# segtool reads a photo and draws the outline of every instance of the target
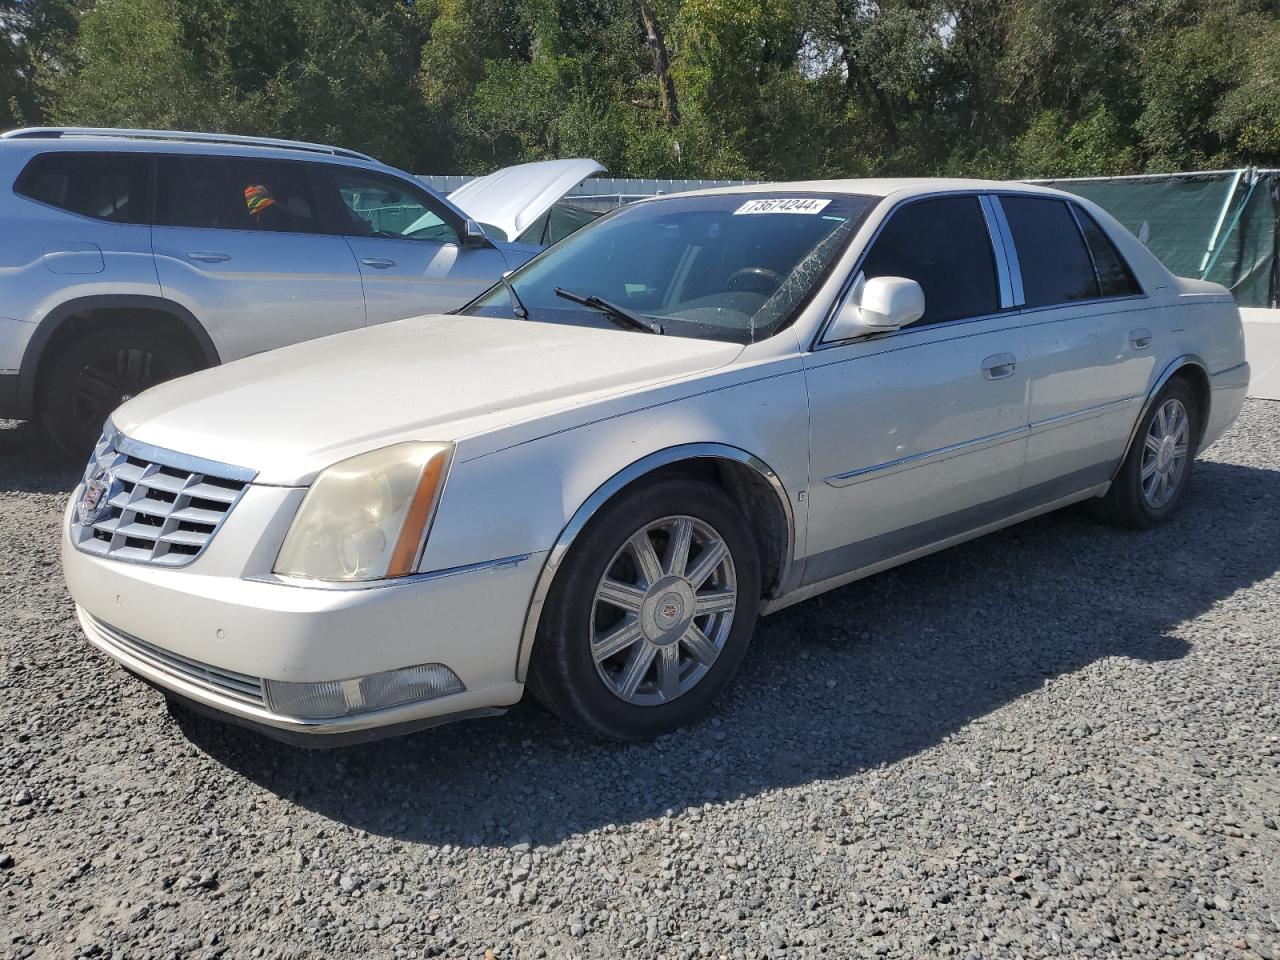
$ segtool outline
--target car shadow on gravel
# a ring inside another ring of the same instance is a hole
[[[333,751],[305,751],[276,744],[247,731],[180,713],[178,722],[189,739],[229,769],[304,807],[356,828],[409,841],[476,846],[552,842],[587,829],[661,816],[665,812],[858,773],[913,756],[1052,679],[1110,657],[1149,663],[1183,657],[1191,647],[1170,632],[1235,592],[1280,570],[1280,472],[1202,461],[1193,490],[1176,521],[1154,532],[1123,531],[1097,525],[1082,508],[1054,514],[865,580],[761,621],[753,648],[739,677],[711,715],[695,726],[648,744],[604,744],[567,728],[526,700],[503,718],[453,725],[406,738]]]

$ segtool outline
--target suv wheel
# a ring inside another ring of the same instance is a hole
[[[117,406],[152,386],[196,370],[199,366],[187,345],[179,337],[140,325],[122,325],[92,332],[70,343],[44,366],[37,402],[40,420],[54,442],[71,457],[82,458],[91,452],[106,419]]]
[[[578,538],[557,577],[539,625],[529,676],[530,692],[564,720],[608,738],[630,740],[653,737],[693,721],[723,691],[739,667],[753,633],[760,596],[759,562],[754,537],[740,510],[717,486],[698,480],[672,479],[629,490],[605,506]]]

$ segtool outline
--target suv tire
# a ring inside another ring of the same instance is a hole
[[[90,454],[110,413],[122,403],[150,387],[193,371],[201,366],[182,337],[141,323],[126,323],[90,332],[66,345],[43,366],[37,399],[38,417],[54,443],[69,456],[80,459]]]

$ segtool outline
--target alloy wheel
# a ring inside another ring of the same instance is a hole
[[[1180,399],[1172,396],[1161,404],[1150,424],[1144,442],[1140,475],[1144,502],[1151,510],[1160,509],[1171,501],[1177,492],[1185,475],[1189,454],[1190,421],[1186,408]]]
[[[705,521],[689,516],[669,516],[649,523],[634,533],[616,552],[596,588],[591,616],[591,651],[598,675],[612,693],[630,705],[654,706],[670,702],[695,687],[715,664],[729,636],[737,604],[737,583],[733,558],[723,537]]]

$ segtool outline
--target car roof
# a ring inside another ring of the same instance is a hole
[[[1019,182],[964,178],[923,177],[919,178],[883,178],[841,179],[759,183],[704,189],[665,196],[683,196],[738,194],[766,194],[784,192],[807,192],[879,197],[900,197],[952,192],[1022,192],[1061,196],[1068,195],[1052,188]]]
[[[30,155],[46,152],[119,152],[162,153],[318,160],[369,169],[396,169],[360,152],[324,144],[266,138],[160,130],[133,130],[106,128],[26,128],[0,133],[0,150],[20,152]]]

